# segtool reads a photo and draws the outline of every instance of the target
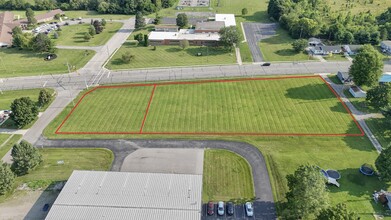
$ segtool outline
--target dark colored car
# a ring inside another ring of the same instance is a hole
[[[263,63],[262,66],[270,66],[272,64],[270,63]]]
[[[214,203],[210,201],[209,203],[208,201],[207,208],[207,214],[210,215],[214,215]]]
[[[227,210],[227,214],[231,216],[234,214],[234,204],[231,202],[227,202],[226,206]]]
[[[47,202],[43,207],[42,210],[42,211],[46,211],[44,212],[48,211],[48,210],[50,206]]]

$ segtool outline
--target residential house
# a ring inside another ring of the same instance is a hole
[[[391,41],[382,41],[380,45],[383,52],[386,53],[391,53]]]
[[[356,55],[362,47],[362,45],[343,45],[342,48],[343,52],[347,54],[348,55]]]
[[[322,39],[316,38],[309,38],[308,41],[308,46],[316,47],[317,46],[324,46],[324,45],[321,40]]]
[[[309,50],[313,55],[321,55],[336,54],[340,54],[342,52],[342,48],[341,45],[337,45],[339,46],[320,46],[310,47]]]

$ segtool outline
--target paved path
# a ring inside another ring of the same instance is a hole
[[[345,103],[352,113],[361,127],[364,131],[366,135],[369,139],[378,152],[382,152],[382,147],[367,125],[364,119],[375,117],[378,117],[378,114],[367,114],[357,110],[347,97],[345,95],[343,92],[344,88],[344,85],[336,84],[333,83],[327,76],[323,76],[323,77],[332,87],[338,94],[341,98],[344,103]]]
[[[254,180],[254,185],[256,200],[254,204],[259,212],[257,219],[276,219],[276,214],[274,200],[270,182],[269,176],[264,157],[257,148],[249,144],[241,142],[221,141],[200,141],[178,140],[50,140],[42,139],[37,143],[37,147],[62,148],[82,148],[88,147],[97,148],[95,147],[107,148],[113,151],[115,158],[112,167],[112,171],[119,171],[124,159],[131,153],[138,149],[143,148],[212,148],[230,150],[244,157],[249,163],[251,167]]]
[[[0,128],[0,134],[19,134],[23,135],[29,130],[25,129],[8,129]]]
[[[238,65],[242,65],[242,61],[240,53],[240,49],[237,47],[235,47],[236,56]]]
[[[276,23],[257,23],[253,22],[251,23],[243,23],[242,27],[245,33],[245,38],[248,43],[253,59],[254,62],[260,62],[264,61],[264,59],[262,53],[260,49],[259,42],[262,39],[268,38],[274,36],[277,25]]]

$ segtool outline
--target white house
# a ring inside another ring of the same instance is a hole
[[[380,45],[382,49],[383,52],[387,53],[391,53],[391,41],[382,41]]]
[[[310,47],[309,50],[313,55],[323,55],[334,54],[338,54],[342,52],[342,46],[340,45],[336,46],[320,46]]]

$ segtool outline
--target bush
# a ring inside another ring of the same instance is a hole
[[[89,33],[85,32],[87,33],[84,33],[84,39],[85,41],[89,41],[92,37]]]
[[[46,105],[51,101],[52,97],[52,96],[48,90],[44,89],[42,89],[39,94],[38,101],[39,106],[42,107]]]
[[[11,155],[13,159],[12,170],[19,176],[27,174],[32,170],[38,166],[42,161],[42,157],[37,148],[36,148],[29,143],[25,141],[21,141],[19,144],[15,144],[12,149],[11,154]]]
[[[38,109],[35,103],[28,97],[21,97],[23,98],[15,99],[11,104],[11,109],[12,113],[10,117],[16,124],[19,128],[24,126],[30,123],[36,119],[38,115]]]
[[[10,190],[11,190],[13,184],[15,180],[15,175],[12,171],[9,165],[5,163],[1,163],[3,164],[0,164],[0,195],[4,195],[5,194]]]
[[[308,41],[304,39],[297,39],[299,40],[295,40],[292,44],[293,49],[297,52],[300,52],[304,51],[304,50],[307,46],[308,45]]]
[[[122,61],[125,63],[130,63],[132,59],[133,61],[135,58],[135,56],[131,54],[129,53],[131,52],[126,52],[126,53],[122,55]]]

